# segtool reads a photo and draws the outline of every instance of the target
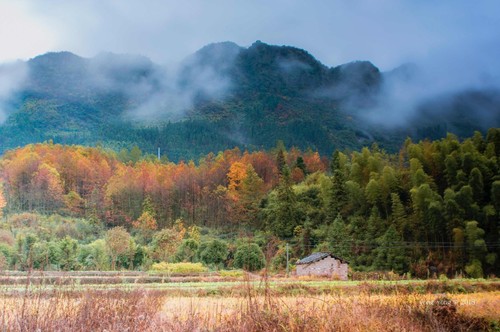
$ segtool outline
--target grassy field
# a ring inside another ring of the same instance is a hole
[[[4,282],[0,287],[0,327],[2,331],[205,331],[456,331],[500,331],[500,280],[466,280],[349,281],[345,282],[320,279],[268,278],[249,276],[243,278],[222,278],[213,275],[173,277],[164,277],[163,282],[128,282],[130,275],[118,282],[106,283],[104,277],[119,278],[118,274],[77,274],[43,275],[5,275],[1,278],[14,278],[17,282]],[[82,278],[99,277],[104,278],[97,283],[81,283]]]

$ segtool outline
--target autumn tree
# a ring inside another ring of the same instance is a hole
[[[145,243],[151,240],[154,231],[158,228],[156,219],[156,215],[150,198],[151,197],[147,196],[143,203],[143,211],[140,217],[132,223],[133,227],[138,231],[141,242]]]
[[[176,252],[181,244],[186,232],[186,230],[181,219],[178,219],[172,228],[166,228],[159,231],[154,234],[151,245],[152,253],[152,257],[157,261],[166,261],[164,262],[172,261]]]
[[[7,203],[5,199],[5,197],[3,191],[3,186],[4,185],[0,184],[0,218],[4,217],[3,216],[3,212],[5,207],[6,207]]]
[[[246,169],[245,176],[240,186],[238,205],[239,215],[242,222],[251,225],[256,225],[258,218],[261,200],[264,194],[264,182],[258,175],[251,164],[249,164]]]
[[[111,259],[111,266],[112,270],[115,270],[118,256],[121,255],[128,254],[131,249],[131,237],[129,233],[123,227],[119,226],[111,229],[106,232],[105,240],[106,244],[106,248]]]
[[[235,162],[231,164],[227,177],[229,182],[228,185],[228,189],[231,195],[238,199],[238,192],[240,189],[243,181],[246,176],[247,170],[247,166],[241,162]]]

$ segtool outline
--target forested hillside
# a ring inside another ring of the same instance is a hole
[[[136,268],[160,261],[201,261],[207,264],[238,266],[234,259],[238,248],[255,242],[257,250],[267,252],[266,243],[274,244],[272,262],[275,269],[283,268],[285,243],[290,244],[292,260],[318,250],[328,250],[348,260],[355,270],[392,270],[398,273],[410,272],[419,277],[425,277],[429,271],[452,276],[458,273],[475,277],[499,273],[500,163],[500,129],[490,129],[485,137],[478,133],[462,141],[450,134],[442,140],[413,142],[408,138],[397,153],[388,153],[375,144],[357,151],[337,151],[329,157],[310,150],[286,149],[283,143],[268,151],[242,151],[237,148],[205,156],[195,162],[173,162],[142,153],[138,147],[118,153],[99,147],[66,146],[52,143],[34,144],[6,152],[1,161],[3,219],[0,225],[0,263],[17,268],[91,269],[121,267]],[[124,250],[113,249],[113,240],[126,238]]]
[[[304,50],[289,46],[274,46],[258,41],[247,48],[228,42],[208,45],[189,57],[174,69],[165,68],[144,57],[131,55],[101,54],[92,58],[84,58],[68,52],[50,53],[38,56],[24,63],[15,64],[18,71],[0,66],[0,74],[13,72],[18,83],[9,98],[2,97],[0,115],[5,120],[0,126],[0,152],[31,143],[51,141],[58,144],[100,145],[117,151],[138,145],[141,150],[154,154],[159,146],[173,161],[197,159],[210,152],[230,149],[236,146],[244,151],[270,150],[280,139],[289,147],[295,146],[305,150],[309,148],[329,156],[334,150],[359,149],[375,142],[387,151],[396,152],[407,136],[415,140],[444,138],[449,131],[461,138],[469,137],[477,130],[485,134],[488,128],[500,126],[500,92],[494,88],[484,89],[475,88],[447,91],[428,91],[424,98],[414,92],[429,89],[427,85],[419,86],[419,71],[410,66],[403,66],[389,72],[382,72],[370,61],[359,61],[327,67]]]

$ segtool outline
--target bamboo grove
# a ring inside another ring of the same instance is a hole
[[[233,237],[259,235],[264,241],[258,242],[263,248],[272,238],[278,249],[274,253],[273,264],[278,270],[283,262],[283,246],[290,243],[292,257],[297,258],[314,251],[327,250],[347,259],[355,270],[365,271],[384,270],[424,277],[431,273],[480,277],[499,273],[500,167],[500,129],[490,129],[485,136],[477,132],[473,137],[461,141],[452,134],[441,140],[414,142],[408,139],[398,153],[390,154],[373,145],[358,151],[337,151],[331,156],[320,156],[317,152],[286,149],[281,142],[271,151],[241,151],[237,148],[207,155],[196,161],[174,163],[143,153],[137,148],[118,153],[97,147],[65,146],[49,143],[30,145],[6,152],[1,160],[3,228],[9,228],[9,217],[24,212],[90,220],[107,230],[119,225],[136,237],[142,236],[145,244],[163,229],[175,230],[181,220],[184,226],[225,232]],[[157,261],[174,260],[168,256],[150,258]],[[179,239],[188,235],[182,228]]]

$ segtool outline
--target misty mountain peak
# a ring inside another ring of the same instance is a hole
[[[265,93],[278,93],[284,95],[295,95],[303,93],[307,90],[314,89],[328,81],[327,74],[328,68],[322,64],[306,51],[296,47],[269,45],[260,41],[256,41],[250,47],[239,54],[237,61],[239,79],[242,83],[244,89],[253,89]]]
[[[87,61],[83,58],[70,52],[64,51],[62,52],[51,52],[41,55],[29,60],[28,64],[32,70],[38,70],[47,71],[47,70],[59,72],[61,71],[68,72],[75,71],[79,71],[83,70],[85,66]]]
[[[351,90],[364,93],[376,88],[380,85],[382,78],[380,70],[369,61],[355,61],[335,67],[331,70],[334,78],[337,83],[346,86]]]
[[[181,71],[180,80],[181,84],[188,84],[188,80],[196,80],[196,76],[205,75],[209,72],[210,76],[219,75],[227,76],[229,71],[232,70],[236,57],[244,49],[232,42],[221,42],[219,43],[213,43],[205,46],[184,60],[181,65]]]
[[[380,73],[379,69],[369,61],[354,61],[335,67],[335,69],[339,70],[340,74],[345,76],[356,75],[376,74]]]
[[[305,50],[296,47],[283,45],[282,46],[274,45],[270,45],[258,40],[249,47],[248,50],[249,53],[253,53],[260,56],[264,56],[264,60],[274,59],[275,61],[288,60],[294,60],[298,62],[301,62],[310,66],[321,66],[325,68],[321,63]]]
[[[29,60],[30,62],[41,63],[45,63],[53,61],[61,62],[76,61],[83,60],[83,58],[71,52],[67,51],[61,51],[59,52],[48,52],[44,54],[35,57]]]
[[[411,81],[417,77],[419,70],[418,66],[416,64],[412,63],[406,63],[404,64],[399,66],[390,71],[389,71],[384,74],[386,78],[395,79],[402,82],[407,82]]]
[[[195,53],[195,56],[200,57],[209,58],[214,60],[217,59],[222,59],[234,56],[238,54],[243,48],[233,42],[227,41],[225,42],[212,43],[203,47]]]

